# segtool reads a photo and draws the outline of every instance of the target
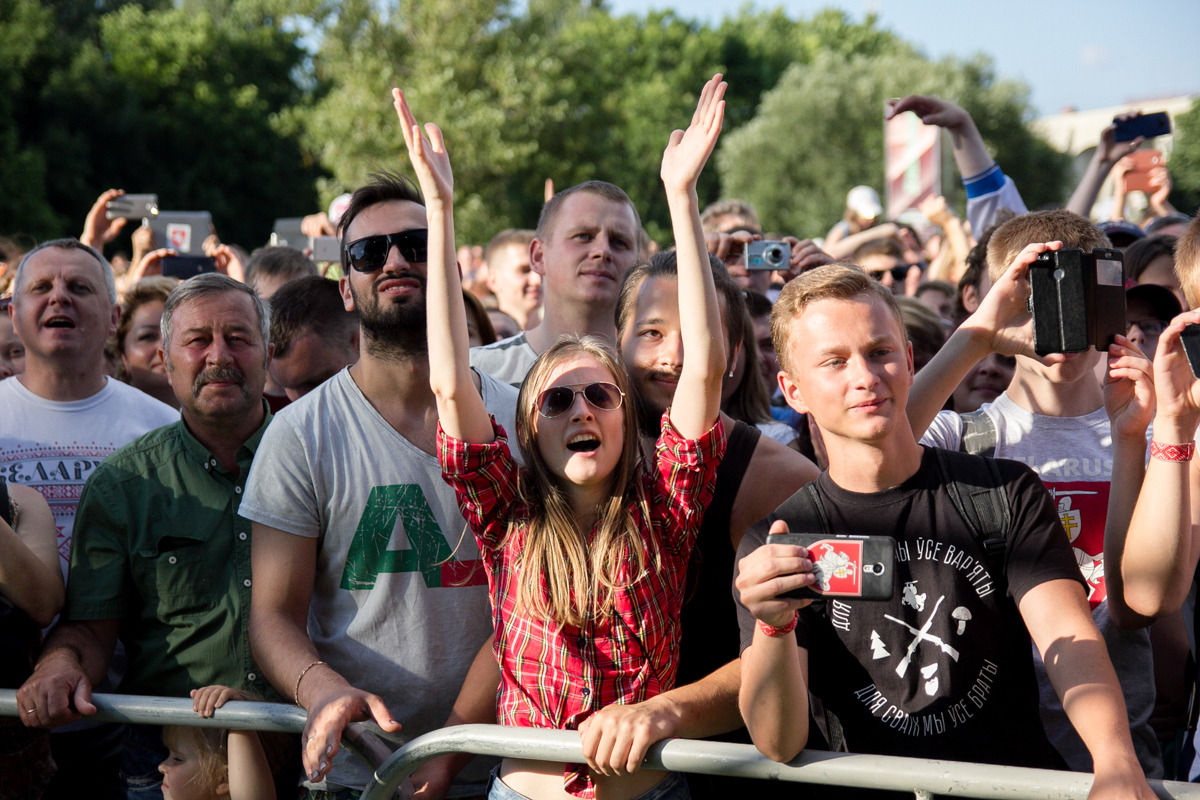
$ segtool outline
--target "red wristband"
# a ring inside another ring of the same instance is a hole
[[[1179,444],[1166,444],[1151,440],[1150,451],[1151,457],[1164,461],[1175,462],[1187,462],[1192,460],[1195,452],[1195,441]]]
[[[795,610],[791,621],[783,627],[773,627],[760,620],[758,623],[759,628],[767,637],[777,638],[785,636],[793,632],[798,623],[799,611]]]

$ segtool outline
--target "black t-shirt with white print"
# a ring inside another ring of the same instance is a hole
[[[1043,582],[1060,579],[1082,582],[1050,497],[1036,475],[1021,463],[998,460],[1013,519],[1005,551],[1006,580],[990,574],[983,551],[940,482],[935,452],[925,447],[920,469],[901,485],[883,492],[864,494],[845,491],[823,473],[815,484],[834,533],[890,536],[896,540],[896,593],[890,601],[830,600],[824,614],[809,608],[802,612],[795,638],[809,652],[810,690],[841,720],[848,749],[855,752],[1053,768],[1062,765],[1046,738],[1038,716],[1038,693],[1030,656],[1030,638],[1016,607],[1026,592]],[[742,650],[751,644],[756,621],[738,602]],[[759,525],[741,541],[739,560],[765,541]]]

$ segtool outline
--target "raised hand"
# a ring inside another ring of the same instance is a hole
[[[83,232],[80,237],[81,242],[98,250],[102,250],[104,246],[115,238],[125,226],[127,220],[119,217],[111,220],[107,219],[107,203],[111,200],[124,194],[124,190],[110,189],[101,194],[90,209],[85,220]]]
[[[1158,417],[1176,419],[1183,428],[1193,432],[1200,424],[1200,384],[1193,375],[1180,338],[1186,325],[1200,322],[1200,311],[1187,311],[1175,318],[1160,336],[1153,365],[1154,381],[1158,405]]]
[[[1150,360],[1125,336],[1117,336],[1108,350],[1108,368],[1104,388],[1104,400],[1106,411],[1110,419],[1114,436],[1133,438],[1142,438],[1155,413],[1155,382]]]
[[[1143,136],[1127,142],[1115,142],[1115,133],[1117,124],[1139,116],[1141,112],[1131,112],[1116,117],[1110,125],[1103,129],[1095,153],[1096,160],[1107,165],[1112,165],[1138,148],[1144,140]]]
[[[933,96],[910,95],[897,100],[890,99],[886,101],[885,119],[890,119],[908,110],[914,113],[926,124],[956,130],[971,122],[971,117],[963,108],[952,102]]]
[[[981,302],[979,308],[962,324],[965,329],[982,328],[988,337],[990,350],[1005,355],[1025,355],[1037,358],[1033,350],[1032,322],[1027,305],[1029,294],[1028,274],[1030,266],[1042,252],[1062,249],[1062,242],[1055,241],[1047,243],[1031,243],[1021,251],[1007,270],[996,282]]]
[[[660,175],[667,190],[685,191],[694,189],[697,180],[714,148],[722,126],[725,105],[723,99],[727,86],[719,72],[704,85],[689,127],[686,131],[678,130],[673,131],[663,155]]]
[[[423,132],[411,111],[402,90],[392,88],[393,103],[401,123],[408,152],[425,200],[427,204],[451,205],[453,198],[453,175],[442,132],[435,123],[426,123]]]

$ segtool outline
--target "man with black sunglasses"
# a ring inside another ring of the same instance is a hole
[[[347,721],[371,719],[406,740],[444,724],[473,659],[492,632],[484,576],[473,537],[461,538],[464,522],[434,454],[437,411],[430,387],[426,327],[426,209],[418,189],[400,176],[381,174],[355,192],[341,220],[344,277],[339,282],[345,307],[360,315],[359,360],[280,412],[261,444],[264,455],[251,474],[240,513],[253,521],[253,594],[250,619],[251,642],[258,664],[276,688],[309,711],[303,743],[312,763],[305,784],[309,791],[341,796],[362,790],[371,775],[367,767],[341,751],[331,756]],[[486,375],[477,376],[485,403],[507,429],[514,429],[516,391]],[[449,785],[449,762],[440,759],[412,778],[436,797]],[[457,777],[460,784],[477,783],[480,794],[487,770],[469,767]]]
[[[539,326],[501,341],[471,350],[471,366],[518,387],[538,355],[563,335],[594,334],[615,343],[614,311],[622,277],[637,261],[640,218],[630,198],[618,186],[602,181],[587,181],[556,194],[544,205],[530,249],[531,269],[542,276],[543,316]]]

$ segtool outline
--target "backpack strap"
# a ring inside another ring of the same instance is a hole
[[[828,516],[813,482],[808,482],[776,509],[775,518],[787,522],[789,531],[801,533],[819,533],[831,535],[832,531]]]
[[[998,436],[995,424],[989,415],[982,409],[958,415],[962,423],[962,429],[959,447],[960,452],[989,457],[994,457]]]
[[[989,570],[994,578],[1001,581],[1005,574],[1004,561],[1008,536],[1011,530],[1012,520],[1006,491],[995,460],[938,448],[934,448],[942,480],[957,510],[984,551]]]

